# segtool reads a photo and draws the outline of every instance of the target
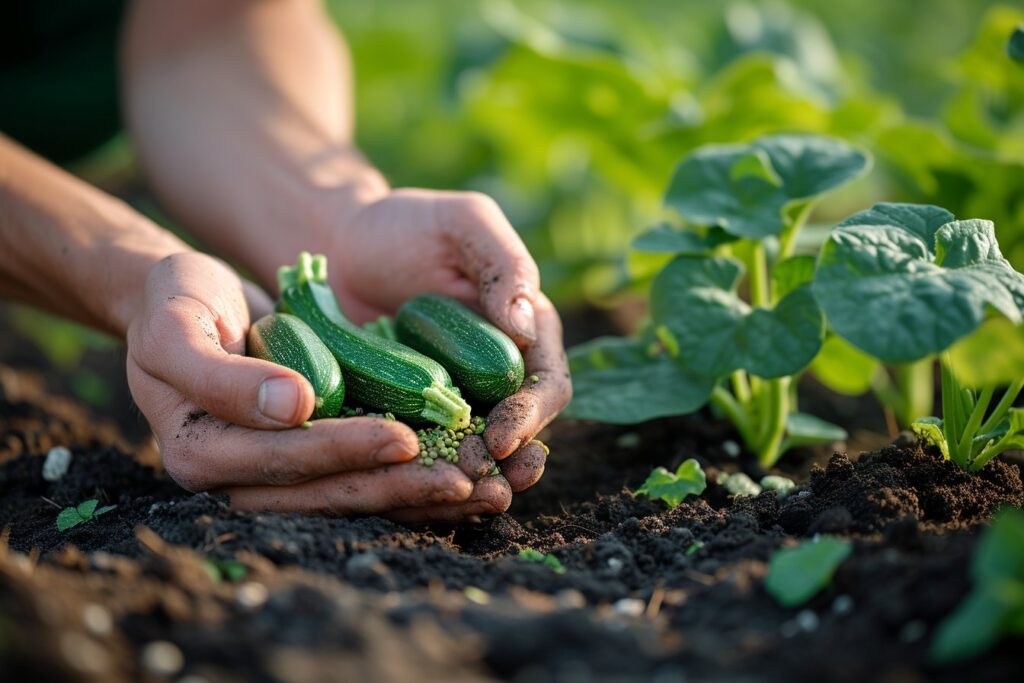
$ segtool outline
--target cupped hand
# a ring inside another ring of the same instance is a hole
[[[562,339],[562,325],[554,306],[540,290],[538,268],[509,221],[493,199],[478,193],[405,189],[388,192],[347,217],[342,226],[333,228],[328,249],[330,278],[346,313],[359,322],[394,312],[401,303],[415,295],[428,292],[448,295],[479,311],[514,340],[524,352],[527,379],[519,392],[496,405],[488,416],[483,440],[506,474],[514,491],[522,490],[539,480],[545,461],[525,446],[567,405],[571,397],[571,384]]]
[[[221,261],[198,253],[182,253],[161,260],[150,271],[140,307],[129,325],[127,371],[133,398],[150,423],[168,473],[187,490],[227,492],[234,507],[329,514],[392,514],[408,521],[437,518],[499,512],[507,508],[510,496],[497,481],[481,488],[456,467],[444,462],[427,469],[415,461],[419,445],[414,431],[401,423],[376,418],[319,419],[308,429],[294,428],[308,418],[315,407],[312,387],[301,375],[287,368],[243,355],[249,320],[272,310],[265,293],[244,282]]]

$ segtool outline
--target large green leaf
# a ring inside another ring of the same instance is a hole
[[[837,335],[830,334],[825,340],[819,353],[811,364],[810,371],[823,385],[835,392],[849,396],[859,396],[871,389],[873,377],[880,364],[876,359],[856,348]]]
[[[772,556],[765,581],[765,590],[784,607],[793,607],[804,603],[829,584],[836,570],[851,552],[852,546],[848,540],[831,537],[824,537],[816,541],[806,541],[795,547],[781,549]]]
[[[987,320],[973,333],[954,344],[950,349],[951,368],[959,381],[967,386],[978,387],[989,385],[1005,385],[1024,376],[1024,326],[1016,325],[1003,317],[994,317]]]
[[[793,412],[787,416],[785,441],[781,449],[784,452],[795,447],[827,444],[844,441],[849,437],[846,430],[839,426],[807,413]]]
[[[709,253],[718,246],[736,239],[718,228],[710,228],[703,233],[691,230],[682,230],[666,223],[663,223],[635,237],[631,244],[631,249],[642,252],[674,254],[699,255]]]
[[[994,308],[1015,323],[1021,320],[1024,303],[1024,278],[1002,257],[991,222],[982,220],[954,221],[949,213],[932,206],[905,204],[882,204],[852,217],[836,228],[822,249],[813,287],[816,296],[834,330],[857,347],[886,362],[910,362],[946,349],[950,344],[974,331]]]
[[[651,311],[654,323],[682,365],[696,372],[718,378],[740,368],[760,377],[773,378],[794,374],[805,367],[820,349],[823,332],[822,316],[808,285],[798,287],[782,299],[774,309],[753,308],[737,296],[736,289],[743,271],[741,263],[731,258],[697,258],[682,256],[675,259],[655,278],[651,292]]]
[[[792,201],[810,199],[853,179],[867,169],[869,160],[866,154],[839,140],[812,135],[777,135],[763,137],[749,144],[711,145],[700,148],[688,156],[677,166],[664,201],[690,221],[702,225],[716,225],[733,235],[756,239],[779,234],[784,226],[782,211]]]
[[[674,362],[664,349],[652,348],[650,343],[638,340],[614,337],[602,337],[573,348],[568,352],[573,383],[573,400],[565,412],[565,416],[620,424],[632,424],[656,418],[692,412],[707,403],[714,381],[693,376]]]

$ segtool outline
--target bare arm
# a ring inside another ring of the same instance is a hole
[[[123,337],[140,302],[142,289],[152,265],[166,256],[189,249],[184,243],[145,219],[123,203],[82,182],[0,135],[0,254],[0,297],[22,301]]]
[[[272,286],[277,267],[293,260],[300,248],[313,248],[327,241],[324,233],[349,214],[389,191],[386,182],[359,154],[352,144],[353,124],[349,62],[340,36],[316,0],[136,0],[126,28],[123,66],[128,118],[144,169],[164,204],[211,248],[248,266],[266,286]]]

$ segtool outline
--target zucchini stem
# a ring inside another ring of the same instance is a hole
[[[435,381],[431,386],[424,389],[422,395],[425,405],[420,415],[423,419],[431,421],[450,429],[461,429],[469,426],[471,408],[467,402],[463,399],[456,389],[444,385]]]

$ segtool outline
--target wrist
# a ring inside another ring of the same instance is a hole
[[[281,265],[293,263],[299,251],[322,252],[328,250],[340,230],[363,208],[389,193],[390,187],[382,174],[353,147],[332,147],[314,156],[305,164],[292,166],[288,172],[278,175],[264,196],[270,201],[261,203],[262,208],[251,212],[245,223],[248,229],[238,232],[251,237],[233,253],[271,293],[276,291],[276,272]]]

